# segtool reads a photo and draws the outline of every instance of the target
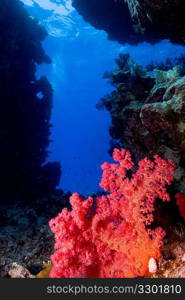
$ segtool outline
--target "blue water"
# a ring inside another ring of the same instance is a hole
[[[62,174],[60,187],[66,191],[77,192],[87,194],[98,190],[98,186],[101,176],[101,171],[99,167],[104,161],[111,161],[108,151],[110,138],[108,134],[108,127],[111,122],[109,115],[106,111],[98,111],[95,106],[99,99],[110,92],[112,88],[106,80],[102,78],[104,71],[111,71],[114,66],[114,59],[121,53],[125,53],[129,52],[134,59],[144,66],[152,60],[157,61],[161,61],[168,57],[174,57],[179,55],[184,52],[184,47],[172,45],[167,40],[153,46],[145,43],[136,46],[122,45],[116,42],[108,40],[105,32],[96,30],[83,20],[74,9],[72,9],[70,0],[64,0],[60,6],[61,1],[53,0],[23,0],[31,16],[37,17],[46,28],[49,34],[46,40],[43,42],[43,46],[48,55],[52,58],[52,64],[39,67],[38,72],[38,76],[42,74],[46,75],[52,84],[54,90],[54,94],[52,120],[52,130],[49,160],[54,161],[60,161],[62,166]]]

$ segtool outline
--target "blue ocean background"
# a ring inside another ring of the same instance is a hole
[[[30,15],[37,18],[41,24],[45,27],[48,32],[48,37],[43,43],[43,47],[52,60],[52,65],[43,65],[38,68],[38,77],[43,74],[47,76],[53,87],[54,93],[52,117],[52,128],[49,161],[60,161],[62,166],[62,173],[60,187],[65,191],[78,192],[82,194],[89,194],[98,190],[101,173],[100,165],[105,161],[112,161],[108,151],[110,139],[108,129],[111,122],[110,117],[107,111],[97,111],[96,105],[102,97],[110,92],[113,88],[103,77],[104,71],[111,71],[115,65],[114,59],[121,53],[129,53],[133,59],[144,66],[153,61],[161,62],[168,58],[174,58],[180,56],[184,51],[184,47],[175,45],[166,40],[154,45],[143,43],[136,46],[122,45],[114,41],[108,40],[107,35],[104,31],[97,30],[84,21],[82,17],[72,7],[71,0],[65,0],[61,1],[53,0],[22,0]]]

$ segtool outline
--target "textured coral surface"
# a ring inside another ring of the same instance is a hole
[[[111,148],[116,146],[121,148],[126,146],[133,154],[136,161],[142,160],[145,156],[152,158],[155,153],[165,159],[173,159],[177,165],[175,176],[175,182],[177,192],[184,192],[185,188],[185,154],[184,156],[185,142],[184,134],[185,132],[185,76],[181,77],[180,68],[176,66],[172,69],[167,71],[155,70],[152,76],[148,75],[147,71],[132,60],[128,54],[121,54],[116,60],[117,67],[111,72],[105,74],[109,79],[115,89],[110,94],[105,96],[97,106],[100,108],[104,106],[111,113],[112,122],[109,131],[112,138],[111,143]]]
[[[177,195],[176,193],[176,198],[178,207],[181,215],[185,222],[185,194],[178,193]]]
[[[153,162],[147,159],[145,159],[139,162],[138,170],[129,178],[127,173],[131,171],[133,164],[129,151],[114,149],[113,159],[117,162],[112,164],[106,163],[102,165],[103,173],[100,185],[108,194],[94,199],[90,197],[86,200],[77,193],[73,194],[70,200],[72,206],[72,210],[63,209],[61,213],[55,218],[50,221],[50,226],[55,235],[55,253],[51,256],[53,267],[49,277],[135,277],[148,275],[148,262],[150,258],[158,259],[160,256],[160,250],[165,232],[161,227],[151,228],[153,221],[154,202],[158,198],[164,201],[170,201],[169,196],[166,190],[166,185],[171,183],[173,179],[174,167],[172,162],[163,160],[156,155]]]

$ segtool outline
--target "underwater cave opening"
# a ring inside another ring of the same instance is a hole
[[[62,166],[62,173],[60,187],[65,191],[78,192],[82,194],[89,194],[94,192],[99,189],[98,185],[101,175],[100,165],[105,161],[112,161],[108,153],[110,138],[108,132],[108,128],[111,122],[108,112],[104,110],[100,112],[96,109],[96,105],[102,97],[114,89],[103,77],[104,71],[111,71],[115,65],[114,59],[121,53],[130,53],[131,57],[144,66],[152,61],[163,61],[169,57],[176,57],[184,53],[184,47],[175,45],[166,40],[154,45],[143,43],[136,46],[122,45],[115,41],[108,40],[105,32],[94,28],[83,20],[83,19],[71,5],[71,1],[67,0],[59,3],[58,1],[22,0],[30,15],[37,18],[48,32],[48,36],[43,45],[46,52],[52,60],[52,65],[43,65],[38,68],[38,76],[45,74],[53,86],[54,92],[52,119],[52,128],[49,161],[60,161]]]

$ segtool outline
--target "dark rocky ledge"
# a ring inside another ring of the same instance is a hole
[[[172,42],[180,44],[185,44],[185,28],[184,24],[185,6],[184,0],[152,0],[154,1],[146,0],[80,0],[73,0],[73,5],[84,18],[85,20],[98,29],[105,30],[108,34],[109,38],[124,43],[136,44],[143,41],[154,43],[162,39],[170,39]]]

